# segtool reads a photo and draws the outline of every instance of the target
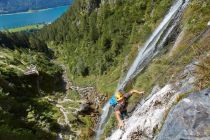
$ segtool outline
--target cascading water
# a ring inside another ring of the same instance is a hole
[[[103,122],[107,122],[108,117],[106,117],[110,115],[108,114],[112,111],[110,111],[110,105],[108,101],[104,106],[103,108],[103,112],[101,116],[100,117],[100,121],[97,131],[96,136],[96,140],[100,138],[100,136],[103,132],[104,125],[105,123]]]
[[[163,20],[150,37],[146,42],[144,46],[139,52],[137,56],[129,70],[123,82],[120,82],[117,88],[117,90],[125,88],[129,81],[131,81],[138,73],[142,71],[145,66],[150,62],[155,55],[157,55],[160,50],[163,46],[168,37],[173,30],[174,28],[177,24],[180,18],[179,17],[186,6],[189,0],[176,0],[170,9],[168,13],[164,18]],[[103,112],[100,118],[100,122],[99,122],[97,131],[96,132],[96,139],[99,139],[100,136],[103,132],[103,127],[107,120],[109,116],[110,108],[109,103],[106,103],[103,109]]]
[[[183,0],[177,0],[174,4],[170,9],[168,13],[160,24],[150,37],[146,42],[144,46],[139,52],[137,57],[132,65],[129,70],[126,76],[124,82],[117,88],[124,88],[128,82],[136,76],[155,55],[156,53],[162,46],[158,46],[161,45],[163,45],[169,34],[165,33],[172,29],[169,26],[173,19],[174,21],[175,19],[175,18],[182,6],[183,5],[184,7],[185,3],[184,4]],[[172,24],[172,28],[174,25],[175,24]],[[158,42],[163,42],[159,44],[158,43]]]

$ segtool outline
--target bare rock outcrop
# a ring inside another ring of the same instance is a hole
[[[185,67],[185,69],[181,74],[177,75],[178,79],[164,86],[163,88],[159,89],[158,87],[156,90],[154,86],[154,88],[150,95],[146,98],[141,100],[139,104],[131,115],[131,117],[126,120],[125,121],[125,126],[124,131],[118,129],[108,138],[106,139],[111,140],[146,140],[155,139],[157,135],[161,129],[168,114],[168,113],[171,109],[177,102],[183,98],[184,93],[189,92],[193,87],[194,79],[193,75],[195,67],[193,62]]]
[[[199,92],[197,92],[189,95],[189,97],[185,98],[176,105],[170,112],[167,118],[161,131],[158,136],[157,140],[172,140],[170,139],[177,140],[185,139],[196,140],[209,140],[210,138],[210,88]]]
[[[167,85],[159,91],[150,98],[143,103],[144,104],[139,104],[137,108],[129,119],[125,121],[125,127],[124,131],[120,130],[121,129],[116,130],[108,140],[120,140],[118,139],[125,140],[150,139],[154,139],[156,131],[160,129],[162,125],[162,121],[165,115],[176,100],[177,97],[179,93],[174,90],[172,85]]]

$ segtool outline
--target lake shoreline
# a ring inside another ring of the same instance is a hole
[[[71,6],[71,3],[70,5],[66,5],[60,6],[52,7],[41,9],[35,10],[33,9],[32,11],[28,10],[29,11],[16,12],[12,13],[0,14],[0,18],[1,16],[5,16],[8,15],[6,16],[14,15],[23,14],[27,14],[39,12],[52,9],[57,8],[66,7],[67,6]]]
[[[5,14],[0,16],[0,21],[3,21],[1,22],[0,23],[0,31],[8,30],[12,29],[16,29],[26,27],[35,27],[41,25],[39,24],[46,25],[50,24],[53,22],[61,16],[69,9],[71,5],[66,5],[68,6],[58,6],[54,8],[41,9],[36,11],[22,12],[11,14]]]

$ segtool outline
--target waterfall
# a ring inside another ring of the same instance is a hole
[[[103,112],[101,116],[100,117],[100,123],[99,123],[96,135],[96,139],[99,139],[101,134],[103,133],[104,124],[106,124],[103,122],[107,122],[108,117],[106,116],[110,116],[109,115],[111,111],[110,110],[110,105],[108,101],[104,106],[102,110]]]
[[[146,42],[143,48],[139,50],[139,52],[137,56],[129,70],[127,74],[123,83],[118,86],[118,89],[123,88],[125,87],[127,83],[137,75],[148,63],[154,57],[156,53],[155,52],[157,51],[163,46],[159,46],[159,45],[163,45],[169,34],[169,33],[167,34],[166,32],[170,31],[174,26],[175,23],[171,25],[172,28],[169,27],[169,24],[173,21],[171,20],[175,20],[175,18],[182,6],[183,4],[184,8],[186,4],[182,2],[184,1],[182,0],[177,0],[174,4],[170,9],[168,13],[160,24],[152,34],[148,40]],[[161,41],[162,43],[159,44],[157,43]],[[157,49],[158,47],[159,49]]]
[[[123,81],[118,84],[117,90],[122,89],[124,89],[128,83],[130,81],[138,75],[149,62],[153,59],[155,55],[157,55],[159,51],[163,48],[164,44],[168,37],[173,31],[174,27],[178,24],[179,18],[183,10],[186,6],[189,0],[176,0],[163,20],[160,24],[155,30],[149,38],[144,45],[142,49],[140,49],[136,58],[128,71],[128,72]],[[96,133],[96,139],[99,139],[100,136],[103,132],[103,127],[106,122],[107,118],[108,120],[110,110],[109,103],[107,102],[103,109],[103,112],[100,118],[100,121],[98,125],[98,129]]]

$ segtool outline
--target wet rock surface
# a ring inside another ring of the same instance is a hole
[[[157,140],[172,140],[170,139],[177,140],[185,139],[195,140],[200,139],[205,140],[209,140],[210,138],[210,88],[200,92],[194,93],[185,98],[178,103],[170,112],[167,118],[161,131],[158,136]]]

